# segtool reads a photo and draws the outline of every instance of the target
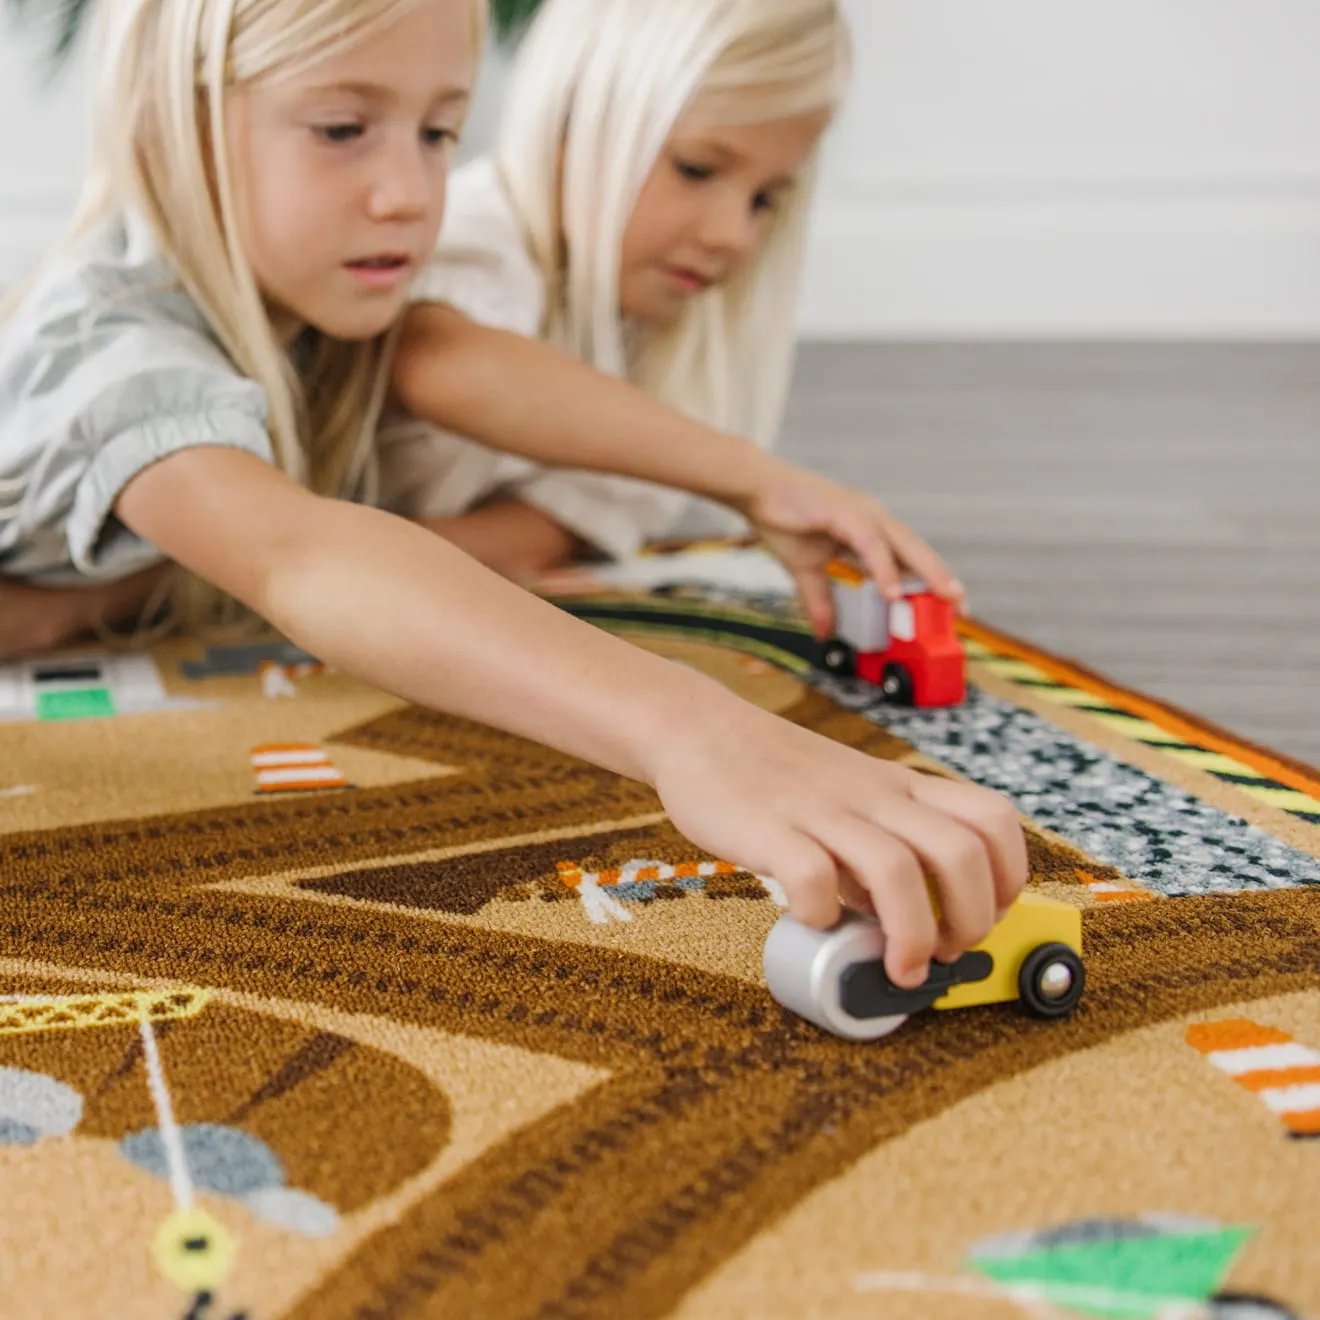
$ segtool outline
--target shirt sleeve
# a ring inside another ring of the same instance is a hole
[[[118,522],[113,509],[125,487],[146,468],[187,448],[221,446],[242,450],[273,464],[264,388],[242,375],[220,345],[201,311],[157,249],[149,231],[131,215],[115,215],[93,229],[51,263],[0,324],[0,573],[53,586],[120,579],[165,557]]]
[[[78,483],[66,528],[70,561],[81,575],[94,579],[120,579],[161,560],[161,552],[125,527],[112,512],[125,487],[140,473],[161,460],[188,449],[215,446],[241,450],[273,465],[275,460],[267,429],[264,397],[259,387],[238,389],[221,380],[208,380],[202,376],[156,374],[135,380],[107,410],[111,423],[103,432],[94,456]]]
[[[80,578],[114,581],[161,561],[162,554],[119,522],[112,510],[124,488],[147,467],[186,449],[211,446],[239,449],[273,465],[274,455],[267,429],[267,407],[263,388],[240,375],[216,345],[183,329],[143,325],[126,327],[70,366],[45,400],[49,408],[34,407],[34,416],[44,412],[49,437],[41,467],[33,473],[25,503],[31,518],[49,530],[62,523],[69,564]]]

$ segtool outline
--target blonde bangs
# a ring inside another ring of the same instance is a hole
[[[366,39],[420,7],[427,0],[322,0],[315,6],[304,4],[291,22],[287,20],[288,0],[255,0],[230,43],[226,68],[226,81],[242,83],[269,77],[292,77]],[[471,26],[472,54],[476,65],[484,50],[488,26],[488,0],[471,0],[472,20]]]

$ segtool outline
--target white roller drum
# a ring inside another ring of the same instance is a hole
[[[858,1041],[875,1040],[892,1032],[906,1020],[906,1014],[859,1019],[845,1010],[841,1001],[841,976],[850,964],[878,961],[884,956],[885,936],[878,923],[850,915],[826,932],[800,924],[789,916],[782,916],[772,930],[765,944],[763,962],[766,980],[772,995],[785,1007],[832,1034]]]

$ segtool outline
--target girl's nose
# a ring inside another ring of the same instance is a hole
[[[755,249],[760,235],[760,218],[753,210],[747,199],[731,189],[721,197],[712,197],[703,222],[701,237],[704,247],[718,252],[734,265],[747,259]]]
[[[405,220],[419,218],[427,212],[432,200],[433,187],[432,174],[420,143],[399,142],[391,145],[383,155],[379,172],[373,183],[369,203],[372,218],[382,220]]]

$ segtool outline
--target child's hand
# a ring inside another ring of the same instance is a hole
[[[563,565],[583,553],[584,547],[571,532],[532,505],[514,498],[500,498],[461,515],[418,519],[421,525],[443,537],[483,565],[514,581],[524,581]]]
[[[918,535],[891,514],[873,497],[787,463],[772,458],[743,510],[768,546],[792,573],[806,614],[817,637],[827,637],[833,630],[833,606],[825,566],[843,551],[851,550],[882,593],[892,600],[900,598],[903,569],[922,580],[934,593],[952,600],[961,612],[965,607],[965,591],[942,560]]]
[[[805,924],[826,929],[838,920],[841,904],[879,918],[886,932],[885,968],[893,981],[908,988],[923,983],[932,955],[947,962],[982,940],[1023,887],[1027,877],[1027,849],[1017,813],[1008,800],[989,790],[923,774],[867,756],[748,706],[729,723],[704,722],[669,733],[655,760],[652,780],[675,826],[706,852],[781,882],[793,916]],[[939,901],[940,921],[933,915],[927,876]]]
[[[140,611],[161,579],[162,570],[151,569],[122,581],[79,588],[58,588],[38,587],[0,577],[0,660],[50,651],[73,642],[99,625],[116,623]]]

